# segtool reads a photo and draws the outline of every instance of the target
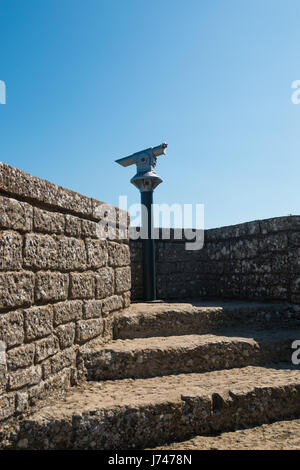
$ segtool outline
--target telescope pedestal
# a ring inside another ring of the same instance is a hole
[[[155,255],[155,242],[153,238],[153,216],[152,212],[153,196],[153,191],[141,191],[142,217],[142,226],[144,230],[144,236],[148,237],[142,239],[143,269],[143,279],[144,299],[147,301],[152,301],[156,300],[156,278]]]

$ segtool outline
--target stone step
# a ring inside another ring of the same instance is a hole
[[[92,350],[83,354],[83,358],[88,374],[88,380],[100,380],[159,376],[178,373],[197,372],[262,364],[269,362],[291,361],[291,356],[294,351],[291,346],[294,340],[299,338],[299,329],[248,330],[240,331],[230,329],[213,334],[173,336],[117,340],[96,350]]]
[[[171,336],[206,333],[219,329],[248,326],[270,328],[287,325],[300,325],[300,306],[284,303],[266,303],[235,301],[222,302],[218,301],[204,301],[200,300],[191,302],[169,302],[135,303],[121,313],[116,315],[114,321],[114,339],[128,339],[159,336]]]
[[[245,429],[222,433],[216,436],[196,436],[188,440],[179,442],[175,442],[152,449],[156,451],[161,450],[169,451],[174,450],[300,450],[300,419],[288,419]]]
[[[9,430],[10,448],[50,449],[126,449],[151,447],[175,440],[182,440],[192,435],[213,433],[222,430],[233,430],[269,422],[269,421],[292,417],[300,413],[300,371],[288,364],[278,364],[259,367],[250,366],[242,368],[200,373],[174,375],[143,379],[129,379],[101,382],[88,382],[79,387],[71,389],[64,398],[57,398],[22,420]],[[7,441],[3,434],[2,447],[9,448]]]

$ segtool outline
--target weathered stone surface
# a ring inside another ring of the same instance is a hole
[[[55,333],[59,341],[60,348],[63,349],[67,348],[73,345],[75,340],[75,323],[69,323],[67,324],[58,326],[55,330]]]
[[[61,214],[57,212],[52,212],[40,209],[35,207],[34,210],[34,230],[38,232],[43,232],[57,234],[63,234],[65,230],[65,218],[64,214]]]
[[[84,371],[74,358],[80,346],[75,344],[76,334],[81,345],[89,343],[92,338],[102,343],[104,335],[107,340],[112,338],[112,320],[105,322],[102,316],[102,300],[114,294],[114,269],[108,266],[108,247],[106,239],[100,241],[97,221],[109,222],[107,229],[111,231],[111,206],[88,198],[0,163],[0,191],[12,196],[0,196],[0,341],[4,341],[6,348],[5,365],[0,364],[0,392],[1,396],[10,389],[16,412],[22,414],[37,398],[46,396],[57,388],[66,388],[70,383],[75,384],[84,377]],[[122,249],[119,244],[114,246],[118,253],[114,254],[111,246],[112,264],[122,266],[129,248]],[[100,204],[108,214],[97,214],[96,208]],[[1,409],[7,406],[0,402],[0,413],[8,414]],[[120,298],[116,306],[112,305],[108,309],[118,308]],[[118,217],[120,211],[112,209]],[[96,296],[96,280],[97,276],[97,301]],[[24,443],[27,438],[19,441]]]
[[[107,241],[99,240],[87,239],[86,242],[87,253],[88,259],[88,267],[93,268],[100,268],[107,265],[108,257]]]
[[[131,287],[131,271],[129,267],[125,267],[127,268],[117,268],[115,271],[115,292],[118,294],[128,291]]]
[[[93,212],[92,199],[86,197],[70,190],[63,188],[45,180],[33,176],[20,170],[0,162],[0,188],[6,192],[25,198],[46,204],[55,208],[59,208],[87,216],[91,216]]]
[[[103,316],[105,316],[114,311],[115,311],[119,310],[123,308],[123,297],[119,295],[114,295],[112,296],[107,298],[103,300],[102,306],[102,310]]]
[[[131,292],[129,291],[124,293],[123,294],[124,308],[126,308],[130,306],[131,300]]]
[[[28,448],[33,449],[120,449],[141,449],[174,439],[181,440],[193,434],[220,433],[224,428],[234,430],[238,428],[252,427],[263,422],[287,419],[297,415],[299,411],[299,401],[300,391],[298,371],[281,366],[255,367],[251,366],[229,370],[190,374],[171,375],[157,378],[132,380],[107,381],[100,386],[96,383],[85,384],[68,391],[67,396],[61,398],[37,411],[25,420],[17,432],[17,441],[28,438]]]
[[[298,303],[294,279],[300,275],[300,216],[289,216],[259,221],[255,221],[228,227],[206,230],[204,236],[204,247],[197,251],[186,251],[184,240],[175,240],[174,231],[171,230],[171,239],[156,240],[157,293],[160,299],[190,298],[204,296],[269,300],[278,299]],[[131,253],[132,287],[132,300],[143,299],[142,246],[140,241],[131,240],[129,244]],[[160,238],[162,234],[160,229]]]
[[[260,249],[262,252],[266,252],[281,251],[286,249],[288,245],[288,239],[287,234],[283,233],[278,233],[280,234],[273,234],[268,236],[263,239],[260,240]]]
[[[129,246],[125,244],[121,244],[112,242],[108,242],[108,251],[109,261],[108,261],[110,266],[117,267],[128,266],[130,263],[130,251]]]
[[[51,374],[55,374],[67,367],[69,367],[75,364],[75,351],[73,348],[69,348],[57,354],[52,358],[49,361],[51,365]]]
[[[98,235],[97,222],[92,221],[88,220],[82,219],[81,224],[81,232],[83,237],[88,238],[93,238],[97,239],[98,237]]]
[[[102,316],[102,300],[89,300],[84,303],[83,313],[85,319],[94,318],[98,318]]]
[[[81,238],[81,230],[82,226],[81,223],[82,219],[79,218],[71,215],[66,214],[65,217],[65,233],[70,236],[77,238]]]
[[[35,351],[35,344],[26,344],[7,351],[6,357],[8,370],[13,371],[18,369],[28,367],[34,364]]]
[[[77,300],[75,301],[69,301],[60,303],[53,305],[54,325],[56,326],[62,324],[67,323],[78,320],[82,318],[82,305],[83,305],[82,301]]]
[[[0,196],[0,229],[8,229],[17,230],[23,232],[32,230],[33,208],[29,204],[15,200],[16,199]]]
[[[56,301],[65,300],[68,298],[69,278],[68,274],[63,274],[55,272],[38,272],[36,275],[35,297],[37,301]]]
[[[294,294],[300,294],[300,276],[296,278],[292,281],[291,288],[291,292]]]
[[[298,232],[292,233],[290,238],[293,245],[298,246],[300,246],[300,231]],[[300,223],[299,226],[300,228]]]
[[[35,362],[38,363],[56,354],[59,350],[59,343],[58,339],[54,336],[50,336],[48,337],[43,339],[36,342],[35,345]]]
[[[31,367],[24,369],[17,370],[16,372],[11,372],[9,375],[9,390],[16,390],[21,388],[27,385],[34,385],[39,383],[42,377],[42,372],[40,366],[31,366]]]
[[[22,236],[16,232],[12,231],[0,231],[0,270],[18,270],[22,269]]]
[[[84,241],[69,237],[58,237],[57,240],[58,248],[58,252],[61,259],[60,269],[67,270],[82,270],[86,268],[87,257],[86,252]]]
[[[24,311],[24,315],[25,337],[26,341],[32,341],[36,339],[42,338],[51,334],[53,330],[53,310],[52,306],[48,305],[47,306],[35,307],[29,309]]]
[[[34,234],[28,234],[25,236],[24,259],[24,263],[26,267],[38,269],[53,269],[67,271],[71,270],[84,269],[86,262],[86,252],[84,242],[75,238],[53,235],[55,236]]]
[[[24,257],[24,263],[25,267],[40,269],[53,269],[58,268],[59,262],[58,252],[56,240],[49,235],[29,234],[25,236]]]
[[[247,334],[242,330],[232,330],[230,336],[222,335],[222,330],[215,334],[170,336],[165,338],[157,337],[143,338],[128,340],[117,340],[89,354],[86,363],[86,367],[89,373],[87,378],[95,380],[109,380],[144,377],[166,376],[171,374],[201,372],[215,370],[232,369],[236,367],[244,367],[252,364],[279,362],[284,360],[289,361],[291,353],[291,345],[295,337],[295,329],[273,329],[265,331],[257,329],[247,329]]]
[[[210,260],[218,261],[223,259],[227,259],[231,257],[231,252],[232,254],[230,242],[225,240],[225,241],[213,243],[207,243],[206,245],[206,249],[207,255]],[[184,251],[184,247],[183,245],[183,249]]]
[[[294,248],[289,250],[289,263],[288,265],[292,274],[296,273],[298,274],[299,273],[300,275],[300,248]]]
[[[15,402],[16,411],[19,413],[21,413],[28,409],[29,401],[29,395],[27,391],[17,391],[15,395]]]
[[[15,410],[15,398],[14,394],[9,394],[5,395],[2,395],[0,401],[1,399],[0,414],[0,422],[12,416]]]
[[[257,221],[251,223],[251,227],[248,226],[248,224],[239,224],[231,226],[227,226],[214,229],[210,229],[205,231],[205,241],[214,241],[227,239],[234,238],[239,238],[243,236],[247,236],[249,233],[249,227],[252,233],[258,231],[259,226]]]
[[[16,312],[11,312],[4,314],[0,314],[0,341],[4,341],[7,348],[8,348],[22,344],[24,341],[24,326],[23,313],[20,311],[14,311]]]
[[[8,379],[8,375],[7,368],[6,364],[0,363],[0,396],[6,392]],[[0,399],[1,400],[1,397]],[[1,401],[0,402],[1,404]]]
[[[101,335],[103,330],[103,326],[102,321],[100,318],[96,318],[98,319],[81,320],[77,322],[76,327],[76,342],[80,343],[80,344]]]
[[[86,272],[82,273],[70,273],[70,297],[73,299],[84,299],[93,298],[95,295],[95,277],[93,272]]]
[[[233,258],[243,259],[252,258],[256,256],[258,252],[258,246],[259,248],[258,240],[256,239],[252,239],[248,240],[239,240],[234,243],[231,244],[231,248],[230,249]]]
[[[113,294],[114,292],[114,272],[112,268],[110,268],[106,267],[106,268],[99,269],[95,275],[96,287],[96,297],[97,299],[101,299],[109,296]]]
[[[42,380],[36,385],[32,386],[29,388],[28,389],[28,402],[30,406],[32,406],[36,404],[36,403],[44,398],[45,398],[45,384],[43,380]]]
[[[292,229],[296,229],[300,227],[300,216],[288,216],[284,217],[281,217],[264,220],[260,221],[261,230],[263,234],[274,232],[291,230]]]
[[[106,223],[109,225],[117,226],[118,222],[118,217],[119,209],[108,204],[95,200],[94,199],[92,203],[93,205],[93,218],[97,221],[101,221],[102,223]]]
[[[69,386],[70,388],[70,382],[71,370],[67,368],[65,368],[53,376],[46,378],[43,385],[46,394],[48,394],[58,390],[66,390]]]

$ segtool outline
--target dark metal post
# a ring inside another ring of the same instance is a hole
[[[153,196],[153,191],[142,191],[141,194],[141,203],[143,208],[142,213],[142,226],[147,229],[145,232],[146,238],[142,240],[143,269],[143,277],[144,299],[147,301],[151,301],[156,300],[156,278],[155,255],[155,242],[153,238],[153,216],[152,212]]]

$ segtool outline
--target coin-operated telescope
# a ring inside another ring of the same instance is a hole
[[[127,157],[115,161],[125,167],[135,164],[137,168],[137,172],[135,176],[131,179],[131,183],[135,185],[141,192],[148,191],[146,192],[153,191],[163,180],[156,174],[155,170],[157,159],[157,157],[166,153],[167,143],[163,143],[158,146],[153,148],[149,148],[139,152],[133,154]]]
[[[153,216],[152,212],[153,196],[153,191],[163,180],[156,174],[155,169],[158,156],[166,154],[167,143],[163,143],[156,147],[152,147],[133,154],[127,157],[116,160],[116,162],[125,167],[136,164],[137,170],[136,175],[130,181],[141,191],[142,217],[142,232],[143,236],[142,240],[143,250],[143,269],[144,291],[144,298],[149,301],[156,300],[156,281],[155,258],[155,243],[153,237]]]

